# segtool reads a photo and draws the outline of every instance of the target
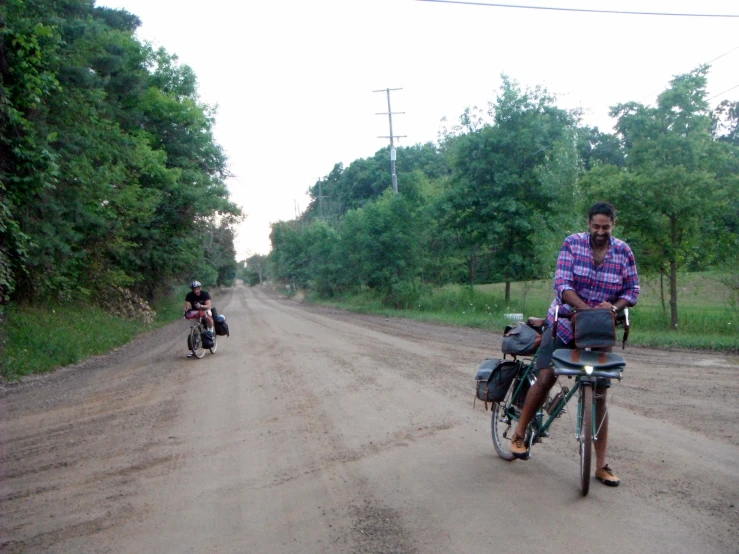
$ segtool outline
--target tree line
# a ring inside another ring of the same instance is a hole
[[[215,109],[199,101],[196,75],[175,56],[138,40],[134,34],[142,21],[124,10],[96,7],[94,0],[6,0],[0,7],[0,300],[34,302],[50,299],[93,299],[111,287],[133,288],[151,300],[174,281],[195,277],[209,284],[230,282],[236,274],[234,226],[243,215],[229,197],[225,181],[228,175],[227,158],[213,136]]]
[[[444,126],[438,142],[397,149],[397,169],[400,195],[391,192],[387,147],[370,158],[353,161],[347,168],[337,163],[323,179],[309,190],[313,202],[298,219],[271,224],[272,251],[266,261],[258,256],[246,261],[248,265],[268,266],[271,277],[314,290],[325,296],[365,290],[373,291],[390,307],[412,306],[425,287],[456,283],[506,282],[506,302],[510,301],[510,283],[551,277],[560,245],[566,235],[584,230],[586,207],[596,200],[613,202],[618,210],[616,235],[633,246],[641,273],[657,274],[669,284],[662,301],[673,327],[678,326],[678,272],[724,265],[729,276],[738,274],[739,255],[739,103],[725,101],[711,111],[706,90],[708,65],[674,78],[652,106],[629,102],[612,107],[610,114],[617,122],[612,134],[582,124],[580,112],[557,107],[556,97],[541,87],[523,89],[505,74],[496,98],[485,111],[467,108],[454,126]],[[736,277],[726,282],[737,291]]]

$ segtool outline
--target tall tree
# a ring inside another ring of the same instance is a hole
[[[619,211],[619,220],[638,245],[635,249],[640,264],[655,267],[665,264],[669,277],[670,327],[678,328],[678,272],[696,260],[709,261],[713,251],[710,243],[718,232],[715,208],[721,204],[719,197],[728,184],[715,171],[725,163],[728,152],[714,140],[706,90],[707,65],[689,73],[675,77],[667,90],[660,94],[654,108],[634,102],[614,106],[610,114],[618,119],[617,132],[627,153],[625,169],[616,171],[605,166],[586,175],[582,183],[590,198],[606,198],[615,203]]]
[[[202,236],[214,218],[240,212],[229,200],[225,183],[226,159],[213,137],[214,111],[198,101],[196,78],[190,69],[177,63],[177,58],[139,43],[134,34],[141,20],[126,11],[94,7],[92,0],[9,0],[3,4],[6,25],[0,29],[0,269],[0,288],[5,296],[15,287],[15,296],[26,300],[44,296],[84,296],[106,285],[138,286],[151,295],[159,284],[184,275],[204,257]]]
[[[241,274],[246,284],[253,286],[264,283],[267,278],[268,264],[268,257],[264,255],[255,254],[243,261],[243,270]]]
[[[522,91],[515,82],[503,75],[503,83],[496,102],[491,105],[492,122],[457,138],[452,151],[453,187],[450,191],[451,223],[463,238],[469,256],[477,255],[482,250],[490,254],[493,273],[506,283],[506,302],[510,301],[510,282],[539,278],[546,259],[545,253],[549,244],[541,239],[560,224],[559,214],[570,209],[574,196],[574,185],[578,169],[578,158],[575,143],[575,115],[555,106],[555,98],[544,89],[538,88]]]
[[[308,220],[321,216],[325,218],[339,218],[351,209],[358,208],[379,198],[391,185],[391,176],[389,170],[389,147],[377,151],[373,157],[355,160],[346,168],[341,164],[336,164],[328,174],[307,190],[312,199],[302,218]],[[430,179],[437,179],[447,175],[450,171],[445,156],[437,146],[430,143],[397,148],[397,163],[396,168],[399,180],[402,175],[419,171]]]
[[[365,286],[378,292],[387,305],[398,307],[408,304],[416,295],[421,266],[421,233],[418,228],[418,199],[412,195],[396,195],[389,188],[378,201],[366,204],[363,208],[349,211],[341,225],[338,253],[346,266],[345,279],[352,281],[355,287]]]

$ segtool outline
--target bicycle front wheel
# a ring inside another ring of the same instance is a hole
[[[516,458],[511,452],[510,448],[511,444],[511,437],[515,429],[517,422],[510,417],[507,409],[511,403],[511,396],[516,387],[517,380],[511,386],[504,400],[499,403],[497,402],[493,403],[491,421],[491,428],[493,444],[498,455],[503,459],[507,461],[511,461]]]
[[[580,477],[581,491],[583,496],[588,495],[591,476],[591,465],[593,430],[593,388],[589,386],[581,386],[580,403],[579,407],[580,417],[579,443],[580,449]]]
[[[205,348],[203,347],[201,334],[202,328],[198,325],[192,327],[190,333],[189,344],[191,348],[192,353],[198,358],[202,358],[205,354]]]

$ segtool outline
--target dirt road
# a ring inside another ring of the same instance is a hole
[[[625,380],[612,388],[610,462],[624,482],[615,490],[593,481],[589,497],[580,497],[573,425],[566,414],[528,461],[505,462],[497,457],[491,444],[489,413],[472,405],[474,372],[481,359],[498,356],[501,336],[479,331],[352,314],[303,305],[243,287],[222,293],[215,303],[229,320],[233,336],[220,340],[218,352],[201,360],[185,359],[186,321],[146,334],[110,355],[0,389],[0,551],[34,553],[472,553],[482,551],[640,553],[736,553],[739,548],[739,357],[628,348]]]

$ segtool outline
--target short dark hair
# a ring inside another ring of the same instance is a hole
[[[612,204],[605,202],[597,202],[590,207],[588,214],[588,221],[591,221],[595,215],[605,215],[609,217],[611,221],[615,221],[616,216],[616,212],[615,208]]]

